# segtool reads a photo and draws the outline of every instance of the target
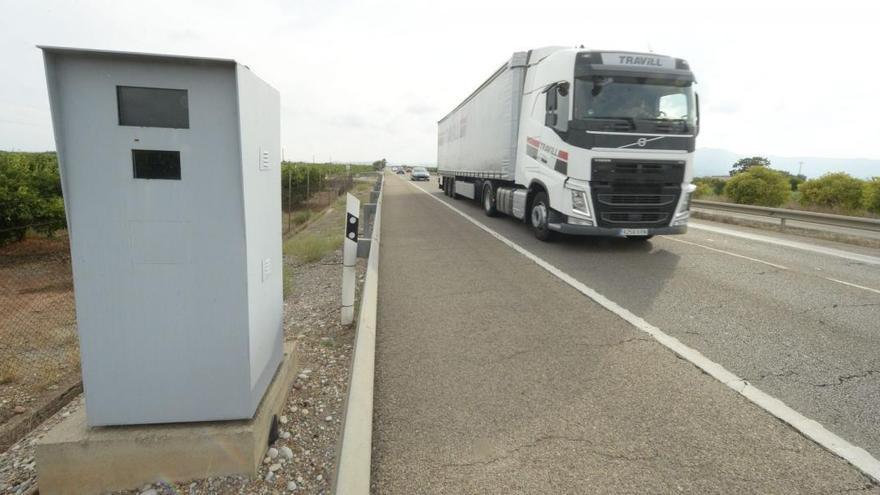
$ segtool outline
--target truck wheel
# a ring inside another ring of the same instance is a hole
[[[451,184],[451,179],[447,177],[445,178],[444,179],[443,190],[445,195],[447,196],[451,196],[450,190]]]
[[[492,187],[490,183],[486,182],[483,186],[481,195],[483,207],[485,214],[490,217],[494,217],[498,215],[498,211],[496,205],[496,198]]]
[[[555,233],[548,227],[550,210],[548,197],[546,193],[542,191],[536,194],[533,200],[529,215],[531,227],[536,238],[542,241],[551,241]]]

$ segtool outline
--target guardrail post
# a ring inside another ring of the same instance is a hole
[[[374,219],[376,208],[376,203],[367,203],[363,205],[363,211],[362,216],[364,228],[364,236],[368,238],[371,237],[373,228]]]
[[[786,225],[786,217],[785,219],[784,217],[780,219],[780,229],[781,231],[785,231]]]
[[[358,241],[358,229],[360,206],[360,202],[356,197],[347,193],[346,210],[345,236],[343,250],[343,268],[341,320],[342,325],[350,325],[354,318],[354,308],[356,268]]]

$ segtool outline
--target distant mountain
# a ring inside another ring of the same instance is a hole
[[[846,172],[856,177],[865,178],[880,176],[880,160],[809,157],[785,157],[770,155],[762,155],[769,159],[773,168],[797,174],[800,165],[802,173],[811,179],[829,172]],[[738,159],[752,155],[742,154],[722,149],[705,148],[696,150],[695,163],[695,176],[728,175],[731,167]]]

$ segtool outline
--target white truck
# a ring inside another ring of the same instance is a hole
[[[438,185],[448,196],[478,200],[489,217],[503,213],[528,222],[539,240],[550,240],[556,233],[623,237],[645,241],[653,236],[686,233],[692,184],[694,148],[699,128],[699,109],[694,76],[685,60],[656,54],[549,47],[516,53],[484,83],[438,123]]]

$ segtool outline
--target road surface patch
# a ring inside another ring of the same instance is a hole
[[[642,331],[650,335],[661,344],[774,416],[788,424],[807,437],[845,460],[876,481],[880,481],[880,462],[865,450],[849,442],[826,429],[821,424],[802,415],[779,400],[765,393],[750,383],[727,370],[723,366],[708,359],[703,354],[664,332],[601,294],[452,205],[413,184],[409,184],[459,215],[550,273],[590,299]],[[788,241],[772,239],[745,233],[730,231],[735,235],[822,253],[866,262],[870,259],[876,260],[876,264],[880,264],[880,258]],[[727,229],[706,226],[700,228],[721,233],[727,233]]]

